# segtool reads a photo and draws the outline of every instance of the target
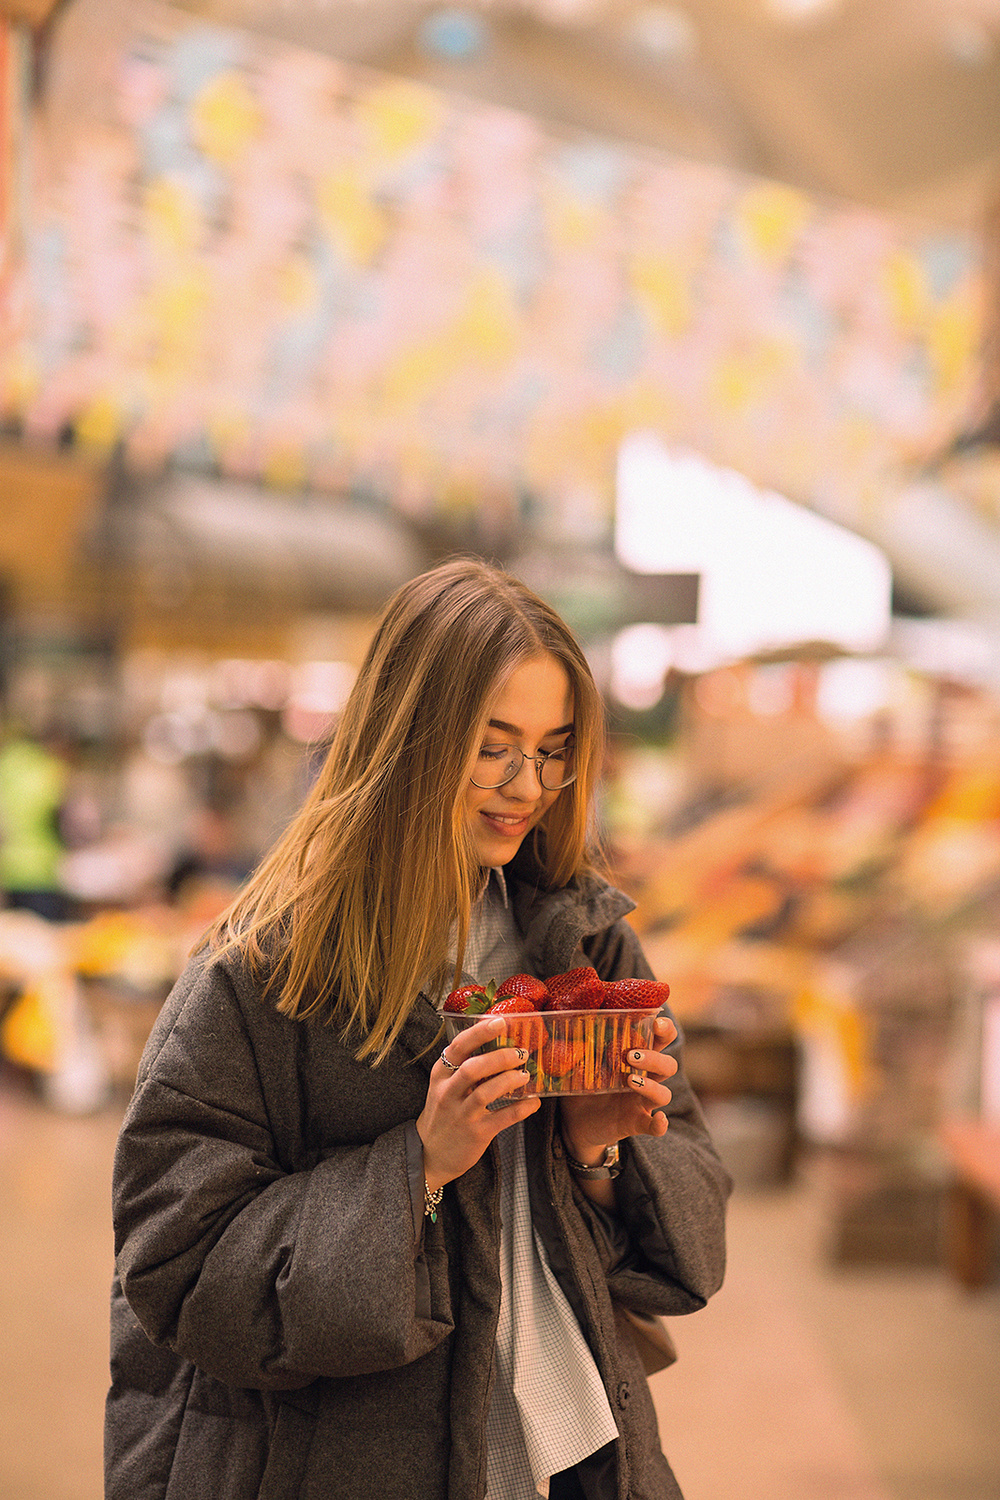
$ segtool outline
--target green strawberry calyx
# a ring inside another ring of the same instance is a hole
[[[469,997],[465,1015],[482,1015],[489,1011],[496,997],[497,982],[492,978],[483,992]]]

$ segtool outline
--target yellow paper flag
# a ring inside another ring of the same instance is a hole
[[[345,259],[358,266],[366,266],[372,261],[385,239],[388,229],[387,217],[375,204],[355,168],[346,167],[323,176],[318,186],[318,208],[328,235]]]
[[[238,73],[229,71],[216,76],[193,101],[191,108],[191,120],[196,143],[206,156],[224,166],[233,163],[261,128],[260,110],[248,86]]]
[[[437,130],[441,113],[441,104],[432,92],[416,84],[405,82],[390,82],[375,88],[359,100],[356,111],[358,120],[366,132],[371,150],[380,157],[397,158],[426,142]]]
[[[744,196],[739,206],[737,217],[748,243],[764,260],[778,265],[785,260],[811,213],[808,200],[793,189],[770,183],[763,183],[750,189]]]

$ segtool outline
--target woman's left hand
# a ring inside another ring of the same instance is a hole
[[[663,1081],[677,1073],[678,1063],[663,1050],[677,1038],[677,1028],[668,1018],[658,1017],[654,1024],[655,1046],[651,1049],[630,1049],[622,1059],[628,1067],[627,1090],[604,1094],[576,1095],[560,1099],[560,1128],[566,1150],[575,1160],[589,1166],[598,1162],[607,1146],[633,1135],[663,1136],[669,1127],[665,1109],[673,1097]]]

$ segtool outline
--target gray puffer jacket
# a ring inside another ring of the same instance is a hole
[[[422,1109],[441,1020],[420,996],[389,1059],[377,1068],[356,1060],[329,1027],[281,1017],[238,962],[192,960],[166,1003],[150,1038],[117,1148],[114,1175],[116,1270],[112,1301],[112,1383],[106,1410],[106,1500],[482,1500],[485,1490],[484,1431],[500,1297],[498,1175],[494,1148],[446,1190],[436,1223],[412,1220],[411,1180],[421,1163],[414,1121]],[[659,1446],[655,1417],[642,1365],[621,1309],[677,1316],[700,1308],[721,1283],[724,1264],[724,1208],[729,1186],[683,1074],[676,1075],[666,1136],[623,1143],[617,1221],[589,1204],[566,1166],[552,1099],[525,1123],[533,1217],[603,1378],[620,1434],[588,1471],[586,1492],[601,1500],[679,1500],[680,1492]],[[604,978],[650,975],[628,923],[629,899],[600,881],[547,894],[510,875],[514,911],[534,971],[544,977],[589,960]]]

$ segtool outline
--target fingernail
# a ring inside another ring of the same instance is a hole
[[[629,1082],[636,1087],[640,1088],[644,1087],[645,1081],[644,1077],[639,1074],[632,1074],[630,1077]]]
[[[517,1048],[518,1062],[523,1064],[527,1056],[525,1049]]]
[[[631,1053],[633,1061],[637,1063],[641,1063],[643,1055],[641,1051],[636,1050]]]

